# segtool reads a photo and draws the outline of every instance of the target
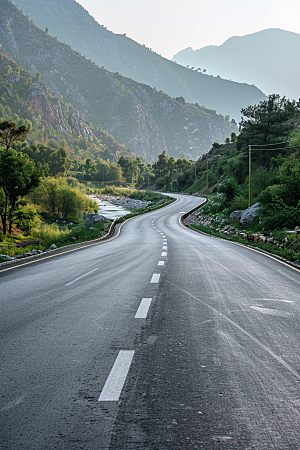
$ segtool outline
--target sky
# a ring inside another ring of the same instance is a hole
[[[179,51],[188,47],[196,49],[209,45],[220,45],[232,36],[242,36],[269,28],[279,28],[289,31],[300,33],[300,0],[153,0],[149,1],[141,0],[76,0],[90,12],[98,22],[116,33],[124,34],[141,44],[144,44],[163,56],[170,59]]]

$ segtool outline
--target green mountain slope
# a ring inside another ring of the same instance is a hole
[[[228,114],[239,122],[241,108],[260,101],[265,98],[263,93],[255,87],[242,83],[236,83],[216,77],[212,77],[183,67],[162,57],[154,52],[123,35],[115,34],[99,24],[90,16],[86,10],[74,0],[20,0],[17,5],[42,29],[48,28],[51,35],[68,44],[100,66],[104,66],[108,70],[121,73],[122,75],[164,91],[173,97],[183,96],[187,102],[198,103],[225,115]]]
[[[300,34],[290,32],[278,29],[269,29],[241,37],[232,37],[219,46],[210,46],[195,50],[188,48],[177,53],[172,59],[185,66],[188,65],[197,67],[206,68],[208,73],[216,75],[241,82],[253,83],[268,94],[277,93],[298,100],[300,96],[299,78],[300,64],[298,56],[300,44]]]
[[[0,121],[13,120],[19,126],[25,123],[30,130],[28,141],[48,145],[60,146],[63,141],[70,156],[77,160],[84,156],[93,158],[101,157],[115,161],[121,156],[133,156],[129,149],[120,144],[111,136],[99,128],[95,128],[92,123],[88,124],[80,115],[78,111],[57,97],[43,84],[9,57],[0,46]]]
[[[237,131],[235,124],[214,112],[198,106],[184,104],[183,100],[177,101],[167,95],[148,86],[100,68],[66,45],[51,37],[32,23],[8,0],[0,0],[0,6],[3,13],[0,17],[0,42],[7,54],[33,74],[42,73],[42,80],[60,99],[61,95],[65,101],[79,111],[86,120],[100,126],[134,152],[150,161],[155,161],[164,149],[169,155],[178,156],[184,154],[191,159],[206,151],[214,141],[222,142],[233,131]]]

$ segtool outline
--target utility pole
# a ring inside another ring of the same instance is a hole
[[[207,195],[206,196],[208,200],[208,159],[206,154],[207,169]]]
[[[251,145],[249,145],[249,207],[251,207]]]

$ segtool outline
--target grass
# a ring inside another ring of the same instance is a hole
[[[71,230],[65,226],[64,227],[60,227],[55,223],[50,224],[44,223],[43,222],[40,226],[31,230],[31,237],[42,240],[43,241],[53,241],[58,240],[65,237],[72,232],[71,231]]]
[[[53,243],[58,247],[60,247],[76,243],[85,242],[91,240],[97,239],[103,237],[107,232],[112,221],[102,221],[93,224],[92,228],[87,229],[82,225],[76,226],[63,235],[59,236],[55,239],[47,239],[43,240],[42,244],[48,249]]]
[[[25,253],[31,252],[34,249],[39,250],[43,250],[44,248],[43,246],[39,245],[31,244],[25,247],[20,248],[16,247],[14,243],[10,243],[6,242],[8,243],[0,243],[0,254],[4,254],[11,257]],[[5,259],[1,258],[0,263],[6,261]]]

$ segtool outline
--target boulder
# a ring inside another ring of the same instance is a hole
[[[259,203],[257,203],[255,204],[243,211],[240,219],[240,223],[242,224],[251,222],[256,216],[257,215],[257,211],[259,207]]]
[[[237,211],[233,211],[230,215],[229,220],[233,222],[239,221],[241,218],[244,211],[242,210],[235,210]]]
[[[102,215],[90,213],[87,213],[85,225],[86,228],[90,228],[91,225],[95,223],[100,221],[104,221],[105,219]]]

